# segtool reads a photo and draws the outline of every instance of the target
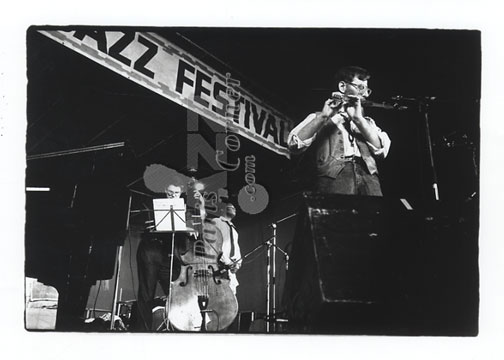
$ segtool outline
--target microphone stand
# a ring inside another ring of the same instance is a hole
[[[114,284],[114,294],[113,296],[112,307],[110,325],[110,330],[115,330],[115,317],[118,310],[118,295],[119,283],[121,266],[122,258],[121,260],[122,255],[123,245],[119,245],[117,249],[116,258],[116,266],[115,273],[116,271],[116,276]],[[130,230],[130,220],[131,208],[132,196],[130,193],[128,204],[128,212],[126,222],[126,234],[128,234]]]
[[[276,324],[276,250],[280,251],[284,256],[286,261],[286,270],[288,270],[288,264],[289,258],[288,253],[276,245],[276,230],[277,224],[298,215],[296,212],[292,214],[269,225],[269,226],[273,228],[273,236],[268,239],[257,246],[239,259],[232,262],[236,263],[244,260],[264,246],[267,246],[267,269],[266,300],[266,331],[267,333],[271,332],[271,328],[270,323]],[[276,326],[273,326],[274,330],[276,331]]]
[[[430,167],[432,176],[432,187],[435,201],[440,201],[437,179],[437,175],[433,157],[432,144],[429,122],[429,110],[430,100],[433,100],[435,98],[426,98],[419,101],[419,112],[423,114],[423,118],[425,129],[425,133],[427,145],[428,157]]]
[[[267,248],[267,277],[266,290],[266,314],[265,318],[266,322],[266,332],[270,333],[271,310],[271,297],[275,295],[275,290],[274,286],[275,282],[275,263],[270,259],[274,258],[274,252],[272,249],[276,249],[279,247],[270,241],[276,238],[276,234],[257,246],[239,259],[232,262],[236,263],[244,260],[264,246],[268,247]],[[286,252],[280,249],[280,250],[286,257],[286,261],[288,261],[288,256]],[[273,231],[276,233],[276,230]]]
[[[279,250],[284,256],[286,260],[286,270],[288,270],[289,255],[276,244],[277,236],[277,224],[287,220],[297,215],[297,212],[290,215],[270,224],[270,226],[273,230],[273,234],[271,238],[272,242],[268,242],[267,265],[267,290],[266,313],[266,332],[271,333],[271,324],[273,324],[273,332],[276,332],[276,256],[276,251]]]
[[[400,101],[402,100],[414,102],[418,104],[418,110],[422,115],[424,124],[426,141],[427,145],[428,159],[431,172],[432,176],[432,188],[435,201],[440,201],[439,192],[437,178],[437,174],[434,161],[432,148],[432,144],[429,121],[429,107],[432,101],[436,99],[436,97],[410,98],[400,96],[396,96],[392,99]]]

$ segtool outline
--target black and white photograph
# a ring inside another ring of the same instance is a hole
[[[281,358],[323,356],[358,359],[381,358],[498,358],[493,348],[504,331],[499,303],[504,299],[499,234],[501,128],[496,112],[502,99],[498,21],[493,5],[420,3],[343,4],[287,2],[239,6],[218,1],[213,4],[139,4],[135,19],[133,5],[73,4],[73,15],[53,12],[51,5],[35,4],[25,20],[6,17],[0,73],[0,144],[4,242],[4,330],[10,347],[41,358],[200,356]]]
[[[28,89],[26,155],[26,330],[256,333],[474,336],[478,335],[479,117],[481,70],[481,35],[475,30],[300,28],[229,28],[33,27],[27,30]]]

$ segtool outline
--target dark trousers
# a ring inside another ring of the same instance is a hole
[[[167,296],[170,290],[170,283],[171,279],[177,279],[180,272],[180,263],[175,256],[173,263],[173,277],[170,277],[171,249],[171,235],[165,239],[161,240],[157,239],[142,239],[138,248],[137,255],[138,276],[139,280],[137,306],[137,316],[133,330],[140,331],[150,331],[156,329],[152,329],[152,312],[157,285],[158,281]]]
[[[361,158],[357,158],[356,160],[348,161],[336,178],[325,176],[319,176],[315,181],[313,190],[316,192],[325,193],[351,195],[361,195],[382,196],[381,187],[377,173],[372,175],[368,173]]]

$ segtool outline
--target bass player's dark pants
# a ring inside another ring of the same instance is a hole
[[[169,296],[170,286],[171,245],[172,247],[171,235],[167,235],[161,240],[157,238],[144,238],[140,243],[137,253],[138,278],[139,282],[138,288],[137,309],[136,318],[131,330],[136,331],[153,331],[152,326],[153,319],[152,314],[157,284],[159,282],[165,295]],[[180,263],[175,256],[173,263],[173,275],[171,279],[174,280],[178,278],[180,271]],[[175,238],[175,246],[177,246],[177,242],[181,240],[179,234]]]

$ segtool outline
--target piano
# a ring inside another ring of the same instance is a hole
[[[99,280],[106,280],[114,277],[117,247],[124,243],[128,213],[129,192],[124,184],[122,152],[108,152],[37,159],[28,161],[26,181],[26,187],[44,186],[48,191],[26,191],[25,256],[25,276],[36,279],[46,285],[53,286],[59,292],[56,320],[56,331],[79,331],[84,329],[84,314],[91,287]]]

